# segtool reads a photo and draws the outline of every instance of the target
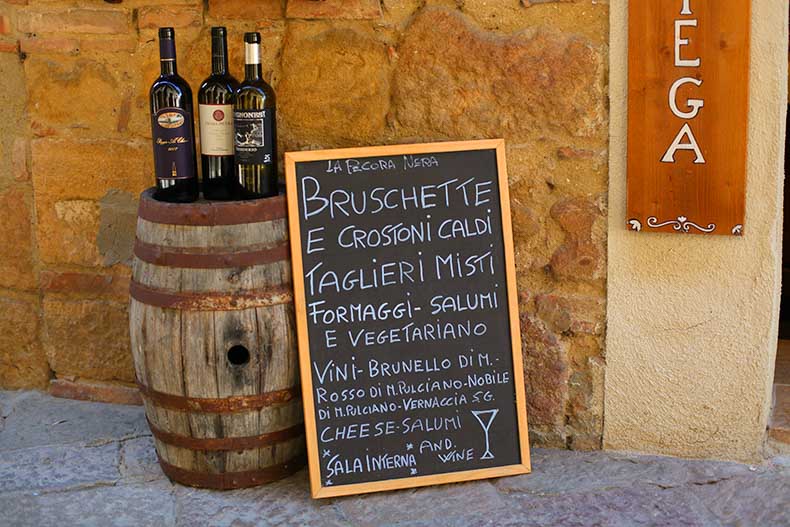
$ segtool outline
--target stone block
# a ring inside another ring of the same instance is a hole
[[[540,219],[532,208],[526,205],[516,198],[511,198],[511,219],[513,230],[514,239],[522,240],[533,237],[539,233],[541,229]]]
[[[141,396],[136,386],[125,384],[84,381],[73,381],[66,379],[53,379],[49,385],[49,393],[55,397],[87,401],[140,406],[142,402]]]
[[[107,230],[107,221],[122,220],[129,215],[101,200],[113,189],[135,196],[153,183],[150,146],[139,143],[127,143],[111,141],[79,141],[47,138],[34,140],[32,144],[32,178],[36,195],[37,229],[40,259],[49,263],[66,263],[93,266],[102,265],[108,253],[110,262],[117,261],[118,247],[109,242],[102,255],[97,239],[103,227]],[[129,230],[129,222],[124,220],[119,228]]]
[[[17,17],[17,27],[20,32],[37,34],[42,33],[89,33],[101,34],[124,33],[130,30],[131,23],[131,13],[125,10],[116,9],[65,8],[57,6],[47,7],[43,5],[18,11]]]
[[[322,19],[379,19],[382,14],[379,0],[324,0],[320,1],[310,0],[288,0],[286,14],[287,18]]]
[[[32,212],[30,190],[27,186],[15,185],[4,190],[0,190],[0,222],[0,245],[3,249],[0,253],[0,287],[21,290],[34,290],[37,286],[33,257],[32,226]]]
[[[208,0],[208,12],[209,16],[219,19],[227,18],[234,19],[273,19],[282,18],[283,14],[283,8],[281,0]]]
[[[551,332],[539,318],[523,310],[521,316],[522,350],[525,373],[526,395],[529,421],[530,425],[543,425],[561,427],[564,423],[565,404],[567,400],[569,371],[567,353],[567,345],[560,340],[557,335]]]
[[[399,59],[394,83],[393,111],[399,135],[427,138],[447,138],[504,137],[510,141],[524,142],[541,136],[559,133],[585,137],[604,136],[607,120],[603,75],[607,58],[604,51],[581,38],[548,29],[522,31],[506,37],[482,31],[457,11],[441,8],[426,8],[419,13],[408,28],[398,49]]]
[[[605,320],[605,303],[602,298],[591,296],[577,295],[538,294],[535,298],[538,316],[547,324],[550,330],[556,333],[572,332],[574,334],[600,335],[603,331]]]
[[[33,54],[25,63],[30,104],[29,109],[31,124],[36,135],[62,135],[66,133],[103,139],[117,131],[123,98],[127,86],[118,78],[111,64],[77,56],[59,57]],[[54,91],[49,88],[53,83],[58,85],[58,90]],[[63,42],[64,49],[71,46],[71,42]]]
[[[93,35],[83,35],[79,42],[79,51],[82,52],[117,53],[123,53],[125,58],[129,57],[128,54],[136,51],[138,47],[138,39],[136,34],[125,34],[123,35],[103,35],[99,36]]]
[[[51,368],[58,377],[75,376],[94,380],[134,382],[134,374],[129,339],[127,304],[101,301],[73,301],[56,299],[46,296],[43,305],[44,334],[43,343]]]
[[[0,14],[0,35],[7,35],[12,33],[12,28],[10,18],[7,14]]]
[[[0,53],[9,54],[15,54],[15,55],[19,53],[19,44],[18,40],[10,38],[0,38]]]
[[[563,33],[570,35],[579,35],[599,45],[607,45],[608,29],[609,1],[567,0],[464,0],[461,9],[465,13],[486,29],[509,33],[520,31],[526,28],[544,26],[550,26]],[[436,2],[440,0],[428,0]]]
[[[99,227],[99,212],[98,205],[95,201],[77,199],[56,201],[50,196],[43,194],[36,200],[37,212],[37,228],[39,251],[39,256],[43,262],[72,264],[90,266],[100,265],[101,261],[95,241]]]
[[[118,446],[113,443],[93,447],[60,445],[22,449],[5,452],[0,457],[0,493],[16,491],[63,490],[85,485],[106,484],[113,484],[121,477],[118,469],[119,455]],[[58,426],[57,420],[48,426]]]
[[[604,216],[596,204],[586,198],[578,197],[561,199],[553,205],[550,211],[551,217],[558,223],[565,234],[565,240],[551,257],[551,269],[554,276],[560,279],[581,280],[591,280],[599,277],[605,272],[604,267],[605,254],[601,245],[593,237],[593,227],[597,220],[603,221]]]
[[[18,139],[26,134],[27,128],[25,112],[27,101],[25,96],[5,96],[0,107],[0,161],[0,189],[4,188],[8,183],[19,177],[18,168]],[[11,94],[24,94],[26,90],[24,70],[17,53],[17,41],[13,40],[13,49],[8,53],[0,53],[0,93]],[[0,37],[0,43],[5,41]],[[16,157],[17,163],[13,162]]]
[[[137,21],[139,29],[154,29],[165,26],[177,28],[189,27],[191,26],[196,27],[201,25],[203,13],[201,8],[185,6],[147,6],[139,9]]]
[[[282,61],[282,79],[277,87],[278,111],[282,118],[278,125],[286,150],[297,149],[310,145],[333,147],[367,142],[376,143],[386,127],[386,117],[389,110],[390,76],[389,58],[386,45],[352,29],[334,29],[313,33],[303,23],[289,29]]]
[[[382,23],[389,24],[401,28],[405,26],[413,15],[427,3],[423,0],[381,0],[382,16]]]
[[[43,389],[49,380],[50,373],[45,354],[39,340],[39,304],[36,299],[0,297],[0,387],[7,389],[30,388]]]
[[[27,182],[30,178],[30,171],[28,149],[29,141],[24,137],[18,136],[13,139],[11,151],[12,175],[13,179],[18,182]]]
[[[551,209],[551,217],[558,222],[562,229],[567,233],[575,238],[583,240],[590,238],[593,224],[600,215],[600,210],[592,201],[579,197],[577,198],[567,198],[556,202]]]
[[[101,274],[86,272],[78,272],[47,270],[42,270],[40,274],[40,288],[45,294],[50,293],[72,297],[83,298],[112,299],[120,301],[128,300],[130,278],[125,275]]]
[[[110,189],[99,202],[100,212],[100,221],[96,241],[99,252],[104,266],[112,266],[120,263],[130,265],[132,261],[136,227],[138,202],[137,195],[115,189]]]
[[[551,268],[553,275],[559,279],[594,279],[599,273],[601,263],[602,253],[600,249],[591,243],[575,241],[568,241],[558,248],[552,257],[551,262]]]
[[[80,42],[78,38],[72,38],[56,36],[31,36],[20,39],[20,49],[24,54],[41,53],[50,53],[77,54],[80,49]]]
[[[572,373],[569,379],[569,399],[566,408],[566,432],[569,440],[567,445],[574,450],[600,450],[603,428],[603,384],[604,362],[598,357],[578,357],[579,352],[588,354],[601,352],[601,345],[596,338],[573,338],[571,356]],[[582,345],[577,341],[582,341]]]

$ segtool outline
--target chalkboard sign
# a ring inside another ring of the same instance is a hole
[[[318,498],[526,473],[530,467],[507,181],[503,139],[287,153],[285,157],[295,301],[312,496]]]

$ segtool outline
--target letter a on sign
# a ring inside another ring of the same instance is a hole
[[[739,235],[744,233],[750,29],[750,0],[651,0],[629,3],[627,213],[626,228],[640,232]]]

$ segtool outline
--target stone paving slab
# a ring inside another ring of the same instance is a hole
[[[468,522],[470,518],[484,518],[493,511],[505,508],[508,504],[505,497],[500,494],[489,481],[475,481],[458,484],[453,484],[362,495],[351,499],[347,498],[338,499],[339,506],[349,520],[361,527],[374,527],[384,525],[399,525],[411,522],[450,522],[463,519]]]
[[[89,448],[79,445],[51,446],[16,450],[0,454],[0,493],[21,490],[61,490],[93,484],[111,484],[121,479],[118,467],[119,454],[118,445],[113,443]]]
[[[122,441],[120,445],[120,455],[119,470],[122,477],[126,479],[152,480],[165,478],[161,470],[156,456],[153,438],[149,436],[144,437],[138,437]]]
[[[527,492],[543,494],[575,493],[612,488],[630,487],[636,482],[663,488],[670,488],[693,483],[700,484],[717,481],[733,477],[761,474],[771,470],[766,466],[755,466],[731,462],[690,460],[658,456],[634,455],[612,452],[579,452],[560,450],[538,450],[532,461],[532,474],[501,479],[495,483],[499,490],[507,492]],[[557,474],[565,474],[564,478],[557,478]]]
[[[496,518],[496,524],[502,527],[519,526],[562,526],[566,527],[581,526],[716,526],[720,525],[716,516],[707,509],[703,503],[684,489],[663,489],[653,486],[638,485],[627,488],[623,488],[557,495],[523,501],[514,496],[514,500],[518,505],[518,509]]]
[[[34,392],[0,392],[0,526],[105,526],[226,527],[280,526],[498,527],[521,526],[790,526],[790,457],[777,457],[758,465],[713,461],[699,461],[611,452],[578,452],[532,449],[533,474],[521,476],[323,500],[311,500],[306,469],[280,482],[256,488],[226,492],[189,488],[168,482],[157,463],[153,443],[140,408],[56,399]]]
[[[3,519],[0,524],[17,527],[41,527],[46,526],[69,527],[73,526],[156,527],[171,527],[175,525],[176,513],[176,503],[173,486],[165,480],[151,483],[116,486],[99,486],[75,491],[38,494],[0,494],[0,509]]]
[[[177,523],[178,527],[209,526],[213,527],[270,526],[295,526],[350,527],[358,524],[347,519],[333,500],[314,500],[310,499],[307,471],[303,470],[297,474],[279,482],[265,486],[228,492],[204,490],[178,486],[177,493],[179,512]]]
[[[726,525],[783,526],[790,526],[790,474],[778,472],[765,474],[755,477],[735,477],[710,484],[693,485],[687,490],[695,496]]]
[[[15,396],[6,395],[4,427],[0,435],[0,451],[52,445],[99,443],[149,434],[142,407],[104,404],[55,398],[39,392],[24,392]],[[16,392],[4,392],[8,395]]]

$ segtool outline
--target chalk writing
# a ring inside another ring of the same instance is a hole
[[[494,150],[324,160],[300,163],[296,166],[305,308],[310,350],[313,397],[321,480],[326,487],[520,463],[520,459],[497,164]]]

